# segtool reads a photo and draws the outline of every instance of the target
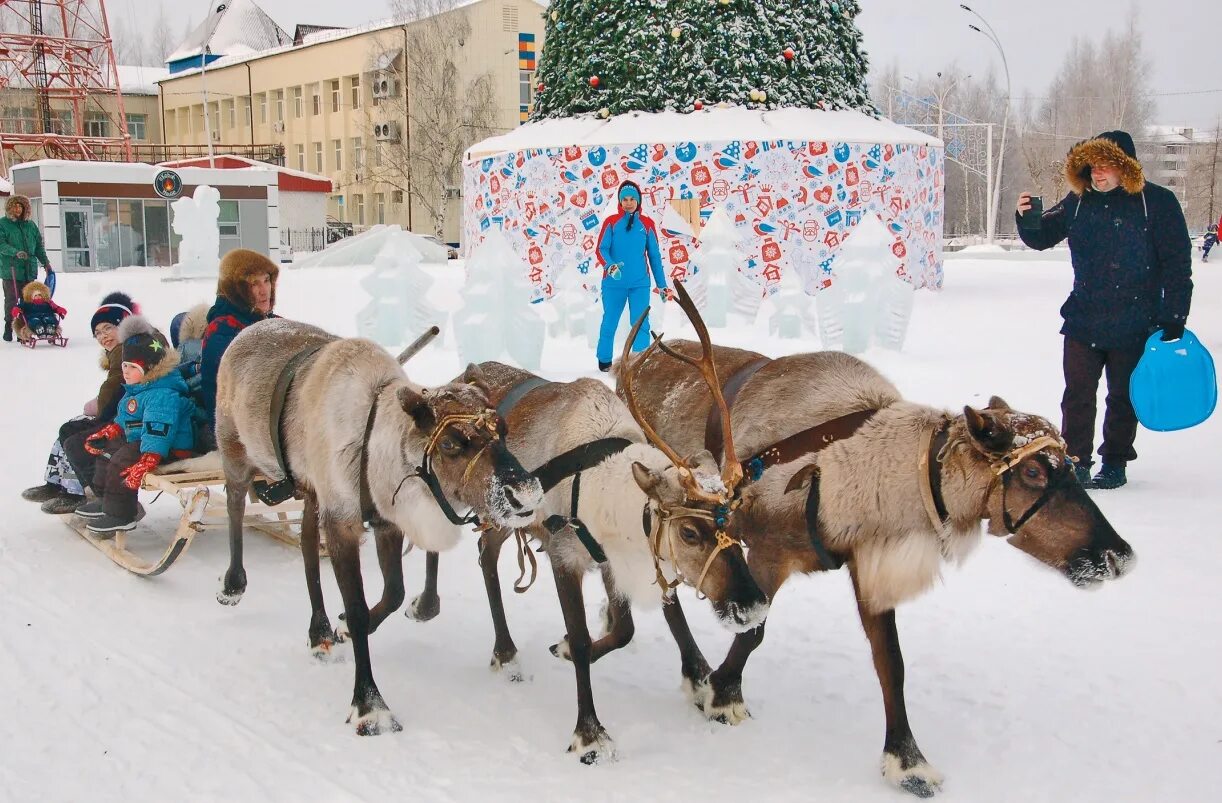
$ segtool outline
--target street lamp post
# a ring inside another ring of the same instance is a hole
[[[985,36],[997,49],[1002,60],[1007,82],[1006,99],[1000,147],[997,163],[997,168],[990,193],[987,227],[987,242],[991,244],[995,241],[1000,197],[1000,189],[1003,173],[1006,140],[1011,102],[1011,78],[1004,50],[996,33],[985,19],[968,5],[960,4],[960,8],[975,16],[984,25],[985,31],[973,24],[969,24],[969,28]]]

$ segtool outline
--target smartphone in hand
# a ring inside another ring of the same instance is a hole
[[[1024,229],[1031,230],[1038,230],[1041,226],[1041,217],[1043,213],[1043,207],[1042,196],[1034,195],[1029,198],[1030,208],[1022,213],[1021,220],[1021,225]]]

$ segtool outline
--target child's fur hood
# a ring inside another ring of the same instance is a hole
[[[35,293],[41,292],[45,301],[51,301],[51,291],[47,285],[37,280],[34,280],[27,283],[22,290],[22,297],[23,301],[28,303],[33,301],[33,297]]]
[[[1111,167],[1120,171],[1121,187],[1127,194],[1138,194],[1143,190],[1145,182],[1142,167],[1136,159],[1130,156],[1116,143],[1103,137],[1097,137],[1077,144],[1070,151],[1067,157],[1065,167],[1065,177],[1073,192],[1081,197],[1091,185],[1090,169],[1092,165]]]
[[[254,307],[249,288],[249,281],[262,275],[269,275],[272,283],[271,302],[271,309],[275,310],[275,293],[279,270],[278,266],[266,256],[255,251],[247,249],[235,249],[225,254],[220,263],[217,293],[244,310],[253,310]]]
[[[208,324],[207,317],[210,306],[206,303],[201,303],[188,310],[179,327],[178,340],[180,344],[190,340],[200,340]]]
[[[14,194],[5,200],[5,215],[7,216],[15,204],[19,202],[23,205],[23,213],[22,220],[29,220],[32,212],[30,199],[26,196],[18,194]]]
[[[117,334],[121,349],[123,344],[131,337],[142,334],[150,335],[165,346],[165,354],[158,363],[146,371],[139,384],[147,384],[168,375],[177,368],[180,360],[178,352],[172,348],[168,339],[159,331],[142,315],[131,315],[123,319],[119,325]],[[122,351],[111,359],[122,360]]]

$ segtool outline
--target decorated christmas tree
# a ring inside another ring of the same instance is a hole
[[[795,3],[789,0],[557,0],[549,6],[532,120],[594,113],[606,116],[637,110],[690,112],[721,103],[763,109],[786,107],[849,109],[876,114],[866,88],[867,61],[855,19],[861,8],[855,0],[817,0]]]

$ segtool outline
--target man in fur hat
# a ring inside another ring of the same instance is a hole
[[[162,463],[191,455],[195,445],[194,422],[195,405],[190,399],[185,380],[177,369],[178,355],[164,336],[142,316],[134,315],[124,319],[117,330],[122,346],[122,367],[125,389],[115,420],[85,438],[85,448],[93,455],[109,454],[109,459],[98,460],[91,485],[99,498],[76,507],[76,514],[89,520],[87,526],[90,531],[104,536],[133,528],[140,514],[137,493],[146,474]]]
[[[1077,464],[1078,478],[1090,488],[1111,489],[1126,484],[1126,464],[1138,457],[1133,447],[1138,423],[1129,395],[1129,382],[1149,334],[1161,328],[1163,341],[1177,340],[1183,335],[1191,299],[1191,241],[1179,201],[1170,190],[1146,181],[1130,134],[1111,130],[1074,146],[1068,154],[1064,171],[1072,192],[1040,217],[1038,228],[1017,228],[1028,247],[1043,251],[1068,238],[1074,274],[1073,290],[1062,307],[1064,344],[1063,365],[1066,386],[1062,403],[1062,433]],[[1090,478],[1098,382],[1105,372],[1107,387],[1100,472]],[[1018,199],[1017,216],[1030,209],[1031,193],[1023,192]]]
[[[37,265],[41,264],[48,278],[52,272],[37,223],[30,219],[31,207],[29,198],[23,195],[12,195],[5,201],[5,216],[0,219],[0,280],[4,288],[4,324],[3,339],[11,342],[13,338],[12,323],[13,319],[12,310],[22,299],[22,291],[27,283],[37,278]]]
[[[278,266],[266,256],[248,249],[236,249],[227,253],[220,262],[216,302],[207,313],[207,324],[202,337],[201,380],[199,396],[207,418],[207,431],[212,432],[215,422],[216,381],[221,359],[225,350],[242,329],[258,321],[273,317]]]

